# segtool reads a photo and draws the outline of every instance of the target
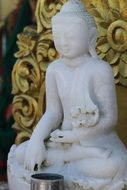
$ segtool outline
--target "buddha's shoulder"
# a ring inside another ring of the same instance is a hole
[[[95,59],[91,59],[91,65],[93,69],[96,74],[105,75],[112,75],[112,69],[110,65],[108,65],[110,64],[98,58]]]
[[[61,63],[59,59],[58,59],[54,61],[48,65],[47,72],[54,72],[60,69],[61,65]]]

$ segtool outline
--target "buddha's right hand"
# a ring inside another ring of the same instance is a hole
[[[30,140],[29,139],[28,145],[26,149],[25,160],[24,164],[24,168],[31,171],[34,171],[36,165],[38,169],[40,168],[43,161],[45,160],[46,156],[46,151],[45,146],[43,142],[40,143],[39,141],[34,142]]]

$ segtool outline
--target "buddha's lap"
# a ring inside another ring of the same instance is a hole
[[[72,162],[70,164],[70,168],[76,167],[74,168],[78,170],[76,171],[79,171],[83,174],[87,176],[89,176],[101,178],[111,178],[115,176],[118,172],[121,173],[121,174],[125,172],[125,168],[127,167],[127,163],[124,161],[119,157],[112,157],[103,159],[105,158],[99,159],[101,158],[96,159],[92,158],[84,159],[78,161]]]
[[[122,148],[122,151],[113,150],[113,151],[109,157],[105,158],[101,157],[97,158],[92,157],[81,159],[75,161],[71,161],[69,162],[70,168],[74,168],[78,171],[86,175],[90,175],[94,177],[101,177],[108,178],[113,177],[116,173],[117,175],[117,171],[122,172],[124,172],[126,167],[127,167],[126,154]],[[56,153],[57,151],[57,155],[63,151],[64,153],[65,145],[69,152],[69,149],[71,152],[71,145],[65,144],[64,146],[59,143],[48,142],[47,144],[46,142],[47,150],[47,151],[51,151],[51,154],[56,156],[56,164],[57,162],[57,158]],[[28,143],[28,140],[17,147],[16,152],[16,158],[19,163],[23,165],[24,163],[25,158],[25,154]]]

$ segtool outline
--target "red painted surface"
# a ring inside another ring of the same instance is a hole
[[[7,166],[6,162],[0,160],[0,169],[3,169],[7,167]]]

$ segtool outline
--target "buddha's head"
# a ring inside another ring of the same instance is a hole
[[[77,57],[82,56],[89,53],[93,57],[97,56],[95,50],[96,32],[96,28],[95,23],[93,18],[86,10],[84,6],[80,1],[81,0],[69,0],[68,2],[63,5],[60,12],[55,15],[52,19],[52,27],[53,35],[55,46],[60,55],[67,58],[73,58]]]

